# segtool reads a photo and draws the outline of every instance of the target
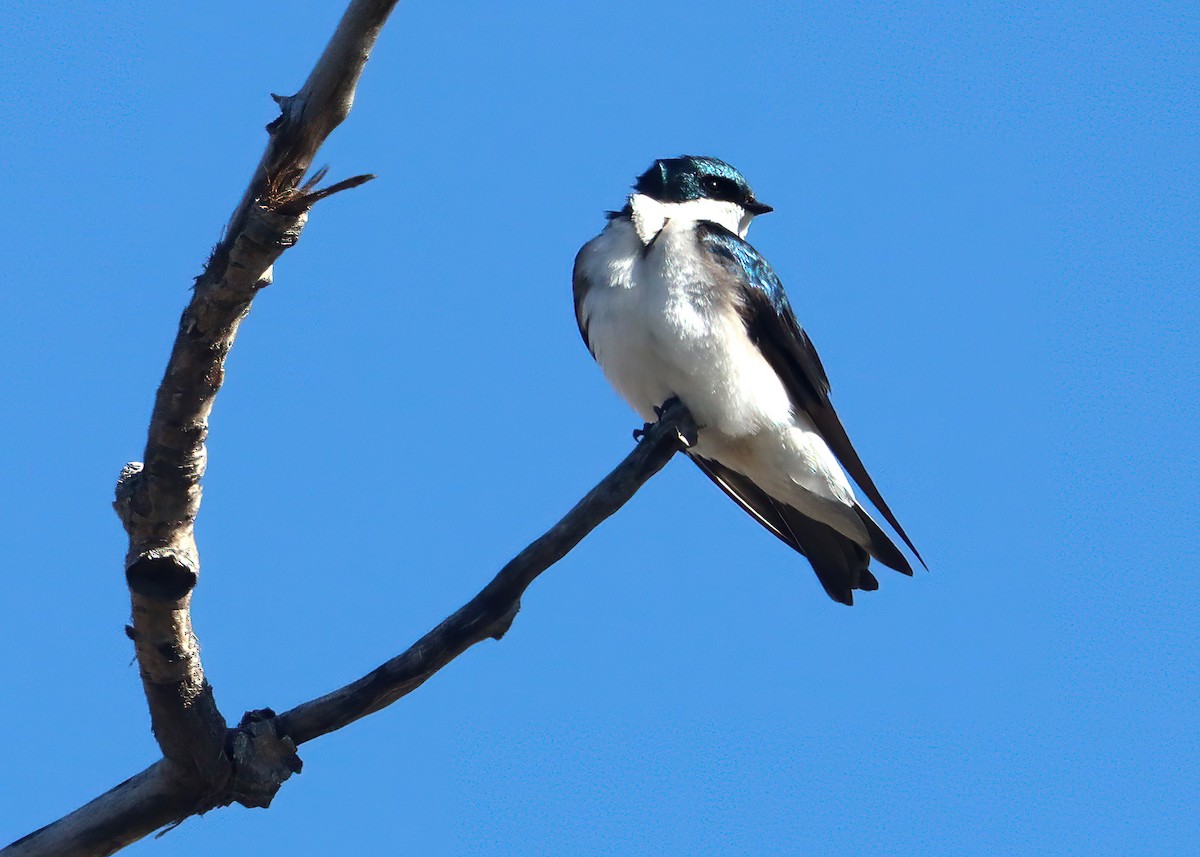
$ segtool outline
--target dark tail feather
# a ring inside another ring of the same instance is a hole
[[[885,564],[907,573],[912,573],[902,555],[869,517],[864,522],[872,541],[871,552],[824,524],[807,517],[791,507],[774,500],[746,477],[712,460],[693,457],[693,461],[736,503],[782,541],[805,556],[812,566],[827,594],[838,603],[853,605],[853,589],[872,591],[878,588],[878,581],[868,569],[870,555],[874,554]],[[902,566],[892,565],[897,556]]]
[[[871,555],[885,565],[909,576],[914,575],[911,566],[898,547],[861,506],[856,505],[855,510],[866,529],[870,540],[870,544],[867,549]]]
[[[789,507],[781,505],[785,524],[794,539],[792,546],[806,556],[827,594],[834,600],[847,605],[853,605],[853,589],[877,590],[879,584],[868,569],[869,555],[863,548],[828,526],[801,515]]]

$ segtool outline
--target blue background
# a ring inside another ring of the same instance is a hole
[[[881,569],[881,589],[848,610],[827,600],[808,566],[732,505],[680,459],[533,587],[509,636],[476,647],[398,705],[301,749],[305,767],[267,812],[228,808],[130,848],[129,854],[305,853],[526,854],[1180,854],[1200,851],[1197,550],[1199,19],[1194,4],[731,4],[613,0],[602,4],[403,3],[382,35],[350,118],[320,154],[334,178],[375,171],[380,180],[321,204],[242,329],[215,412],[198,538],[204,567],[193,616],[222,712],[289,707],[351,680],[401,650],[463,602],[623,457],[638,421],[608,388],[576,333],[568,284],[573,255],[654,157],[703,152],[734,162],[775,209],[749,235],[778,271],[828,366],[838,407],[871,471],[933,568],[911,580]],[[5,227],[0,234],[1,403],[0,720],[6,727],[0,842],[57,818],[158,758],[124,624],[123,533],[108,504],[120,465],[140,457],[152,398],[189,288],[258,161],[275,108],[266,94],[297,89],[339,17],[338,3],[17,3],[0,23]]]

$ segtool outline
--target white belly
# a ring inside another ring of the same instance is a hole
[[[716,460],[751,478],[772,496],[856,538],[862,535],[861,524],[852,512],[853,492],[839,464],[804,413],[795,414],[785,385],[749,337],[731,296],[717,287],[690,225],[668,222],[646,254],[633,226],[616,220],[581,252],[579,263],[592,286],[583,301],[582,312],[591,349],[614,389],[647,421],[655,420],[654,408],[675,395],[688,407],[701,430],[695,454]]]
[[[616,222],[595,241],[583,262],[587,276],[595,284],[583,303],[591,349],[612,385],[644,419],[654,420],[654,409],[674,394],[686,403],[701,426],[735,437],[754,433],[769,425],[790,422],[790,400],[782,382],[745,333],[744,325],[729,297],[708,287],[711,272],[705,268],[690,227],[666,226],[646,256],[632,226]]]

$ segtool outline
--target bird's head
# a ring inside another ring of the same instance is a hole
[[[659,159],[636,180],[630,200],[635,222],[644,241],[649,242],[667,220],[680,218],[692,221],[705,220],[721,224],[731,231],[743,236],[755,216],[773,211],[772,207],[758,201],[744,176],[734,167],[718,159],[701,156],[682,156],[675,158]]]

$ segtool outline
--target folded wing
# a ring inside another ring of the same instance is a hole
[[[829,398],[830,386],[825,370],[811,341],[795,317],[780,281],[765,259],[747,242],[717,224],[702,223],[698,232],[699,238],[715,259],[741,286],[740,310],[749,335],[785,384],[796,408],[805,412],[841,464],[923,565],[924,561],[871,478],[850,440]],[[905,571],[886,557],[875,555],[887,565]],[[874,525],[874,529],[890,546],[890,540]],[[873,531],[871,540],[878,541]]]

